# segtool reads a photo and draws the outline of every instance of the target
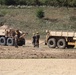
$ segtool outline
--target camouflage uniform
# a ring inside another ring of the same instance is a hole
[[[15,35],[15,47],[18,47],[18,34],[16,30]]]
[[[45,45],[47,45],[48,40],[46,39],[48,39],[50,34],[49,30],[46,30],[46,36]]]
[[[5,29],[5,40],[7,40],[8,36],[8,30]],[[7,42],[4,44],[7,45]]]
[[[39,42],[40,36],[38,32],[37,31],[36,38],[36,46],[39,47]]]
[[[35,48],[36,44],[36,36],[33,32],[33,38],[32,36],[33,40],[32,43]]]

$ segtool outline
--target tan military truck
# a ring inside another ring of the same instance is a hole
[[[62,49],[65,48],[74,48],[76,45],[76,32],[71,32],[57,31],[52,31],[46,30],[46,39],[45,44],[49,46],[49,48],[56,48],[57,47]]]
[[[11,29],[4,28],[0,28],[0,45],[3,45],[12,46],[16,43],[14,41],[14,37],[15,33],[12,37],[10,30]],[[25,36],[20,30],[20,38],[18,40],[18,45],[21,46],[25,44],[25,40],[24,36]],[[7,33],[8,30],[9,33]],[[13,31],[14,33],[16,32],[14,31]]]

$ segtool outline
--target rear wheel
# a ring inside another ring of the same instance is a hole
[[[9,46],[13,46],[14,45],[14,41],[13,38],[8,38],[7,41],[7,45]]]
[[[61,38],[63,39],[59,39],[57,43],[57,47],[63,49],[66,47],[66,43],[65,39]]]
[[[25,45],[25,39],[24,38],[20,38],[18,41],[18,45],[20,46]]]
[[[55,48],[56,46],[56,39],[55,38],[51,38],[49,39],[47,45],[48,43],[49,48]]]
[[[6,43],[5,37],[0,37],[0,45],[3,45],[3,47]]]

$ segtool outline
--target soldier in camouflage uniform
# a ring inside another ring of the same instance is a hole
[[[36,47],[39,47],[39,42],[40,36],[38,32],[36,34]]]
[[[36,44],[36,37],[35,33],[33,33],[33,37],[31,38],[33,38],[32,43],[35,48]]]
[[[15,47],[19,48],[18,47],[18,34],[16,30],[15,32]]]

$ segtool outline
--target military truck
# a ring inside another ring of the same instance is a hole
[[[0,45],[13,46],[14,46],[15,42],[14,40],[14,36],[10,36],[11,35],[10,31],[10,29],[8,29],[0,28]],[[20,38],[18,40],[18,45],[21,46],[25,44],[25,40],[24,35],[20,30]],[[7,33],[6,35],[7,31],[9,31],[8,35],[7,37]],[[14,32],[15,32],[15,31],[14,30]],[[10,35],[9,35],[9,34],[10,34]]]
[[[76,45],[76,32],[70,32],[66,31],[68,32],[60,31],[52,31],[46,30],[46,39],[45,44],[48,45],[49,48],[58,48],[62,49],[67,48],[74,48]]]

